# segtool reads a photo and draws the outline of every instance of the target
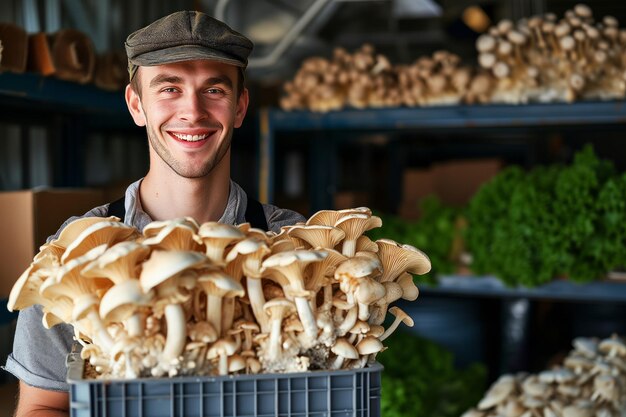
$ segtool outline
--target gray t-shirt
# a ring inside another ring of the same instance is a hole
[[[42,322],[42,306],[34,306],[20,311],[15,335],[13,351],[8,357],[5,369],[30,386],[55,391],[66,391],[70,388],[66,382],[66,364],[65,359],[71,348],[73,341],[73,328],[67,324],[60,324],[50,329],[44,329]],[[142,209],[138,195],[141,179],[127,187],[125,195],[125,207],[126,211],[124,222],[141,230],[153,220]],[[247,196],[240,186],[231,180],[229,197],[226,209],[219,222],[230,224],[245,223],[245,212],[247,205]],[[282,226],[289,225],[305,220],[303,216],[293,211],[264,204],[263,209],[270,230],[278,232]],[[80,217],[107,216],[108,204],[94,208]],[[49,237],[48,241],[58,237],[61,230],[70,222],[78,218],[78,215],[67,220],[53,236]]]

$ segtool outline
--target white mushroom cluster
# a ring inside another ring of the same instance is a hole
[[[494,416],[511,417],[621,417],[626,416],[626,344],[622,338],[615,335],[603,340],[592,338],[578,338],[573,341],[574,348],[560,366],[535,374],[503,375],[492,385],[476,407],[465,412],[462,417],[490,417]]]
[[[233,226],[212,222],[200,225],[190,218],[154,222],[146,226],[142,234],[113,217],[106,218],[92,217],[79,219],[67,225],[57,239],[43,245],[31,264],[14,285],[9,300],[9,310],[18,310],[34,305],[42,305],[44,326],[48,328],[60,323],[69,323],[74,327],[76,340],[83,345],[82,354],[99,378],[131,378],[170,375],[222,375],[233,373],[286,372],[364,367],[384,348],[383,341],[403,322],[412,327],[412,318],[391,303],[400,299],[415,300],[419,295],[411,274],[427,274],[431,266],[428,257],[416,248],[385,239],[373,242],[363,233],[383,224],[367,207],[346,210],[317,212],[306,223],[285,227],[278,234],[253,228],[248,224]],[[383,325],[388,311],[396,317],[386,330]]]
[[[522,19],[515,23],[510,20],[502,20],[476,40],[478,68],[462,66],[458,56],[446,51],[438,51],[429,56],[420,57],[412,65],[392,65],[384,55],[376,54],[373,47],[366,43],[352,55],[341,48],[336,48],[331,61],[321,57],[313,57],[305,60],[293,79],[284,85],[285,94],[279,102],[283,110],[308,110],[322,112],[350,107],[363,108],[493,103],[522,104],[532,102],[571,102],[582,99],[597,100],[623,99],[626,95],[626,29],[620,29],[616,18],[607,15],[597,22],[590,8],[583,4],[578,4],[560,19],[554,13]]]
[[[477,39],[478,63],[495,81],[493,92],[484,102],[517,104],[531,102],[570,102],[580,99],[618,99],[626,96],[626,30],[619,28],[618,22],[613,16],[606,16],[599,21],[594,20],[591,8],[579,3],[571,10],[566,11],[563,18],[559,19],[553,14],[522,19],[516,23],[509,20],[502,20]]]
[[[437,51],[430,57],[422,57],[410,65],[392,66],[387,57],[382,54],[377,54],[371,44],[365,44],[352,54],[341,48],[335,48],[331,61],[321,57],[313,57],[305,60],[293,79],[284,85],[285,95],[279,103],[284,110],[300,110],[305,109],[321,112],[340,109],[349,106],[355,108],[370,108],[448,104],[459,104],[471,85],[472,73],[469,68],[460,66],[460,57],[446,51]]]

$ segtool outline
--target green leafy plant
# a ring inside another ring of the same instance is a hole
[[[575,156],[573,163],[567,166],[557,165],[536,168],[526,173],[518,167],[507,168],[479,190],[469,204],[466,240],[473,257],[472,270],[479,274],[494,274],[510,285],[535,286],[559,277],[566,277],[579,283],[594,280],[621,264],[626,258],[626,176],[617,174],[612,164],[597,157],[590,145]]]
[[[385,367],[382,376],[381,411],[384,417],[457,417],[479,401],[485,391],[487,374],[486,367],[481,364],[473,364],[462,370],[456,369],[453,364],[454,357],[451,352],[428,340],[413,336],[405,332],[397,331],[385,343],[392,347],[389,351],[379,354],[377,358]]]
[[[430,196],[420,201],[420,208],[421,216],[419,220],[409,221],[396,216],[377,213],[383,221],[383,227],[368,231],[368,236],[373,240],[386,238],[414,246],[426,253],[431,260],[432,268],[430,273],[419,277],[419,282],[434,284],[436,275],[455,272],[456,266],[451,254],[454,240],[458,233],[457,222],[464,209],[445,206],[436,196]]]

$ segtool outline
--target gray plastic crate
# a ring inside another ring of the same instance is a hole
[[[384,367],[377,363],[363,369],[334,371],[314,371],[303,373],[246,375],[215,377],[185,377],[125,380],[86,380],[82,378],[83,363],[79,356],[72,355],[68,360],[68,381],[70,385],[70,416],[75,417],[243,417],[251,416],[266,417],[308,416],[317,417],[355,416],[360,417],[380,417],[381,373]]]

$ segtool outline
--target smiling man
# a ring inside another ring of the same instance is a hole
[[[305,220],[300,214],[252,200],[230,177],[230,155],[233,130],[241,126],[247,110],[249,98],[244,83],[244,72],[253,42],[204,13],[184,11],[167,16],[131,34],[125,42],[131,83],[126,88],[125,97],[131,115],[137,125],[146,127],[149,146],[150,168],[145,177],[130,185],[122,199],[90,210],[85,216],[100,216],[115,215],[141,230],[152,221],[188,216],[200,223],[214,221],[231,224],[249,222],[255,227],[278,232],[282,226]],[[68,325],[60,324],[47,331],[42,325],[42,311],[40,305],[20,311],[13,350],[4,368],[20,379],[20,394],[16,416],[67,416],[69,407],[65,359],[72,345],[73,329]],[[74,217],[64,223],[56,234],[47,240],[55,238]]]

